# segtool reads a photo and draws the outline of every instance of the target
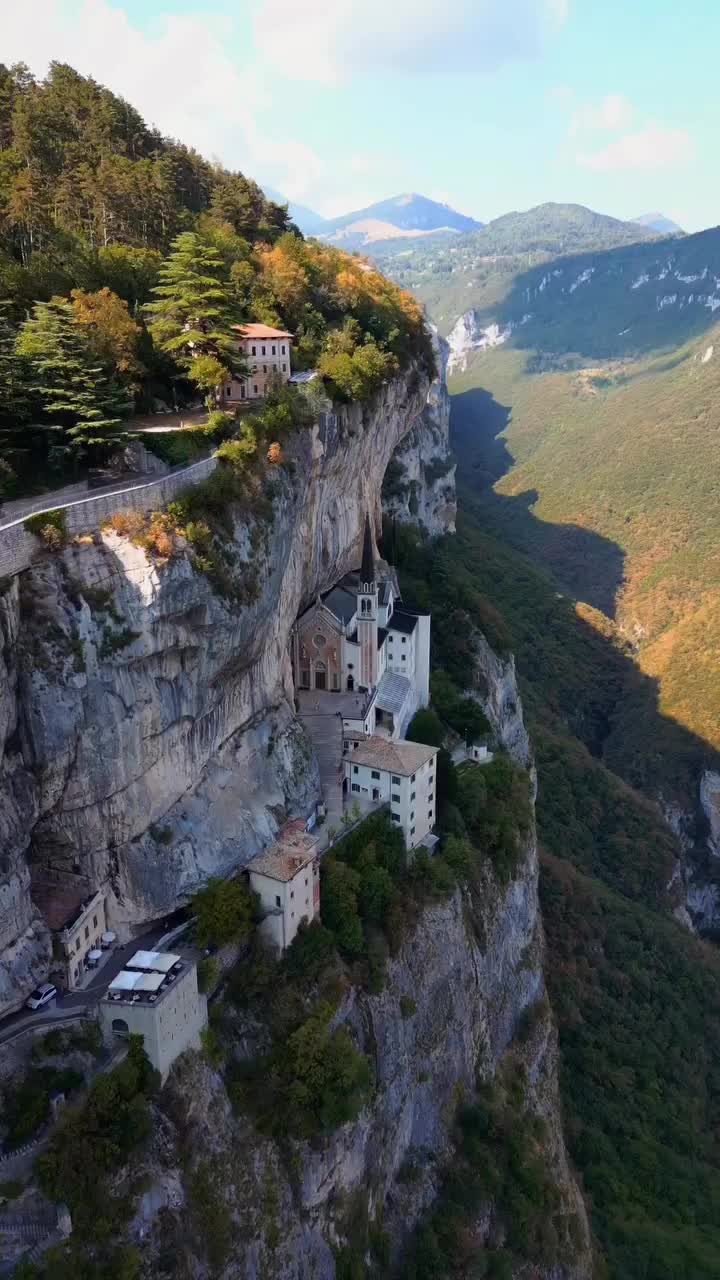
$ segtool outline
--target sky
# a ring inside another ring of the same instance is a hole
[[[52,59],[69,63],[124,96],[161,130],[330,217],[403,192],[418,191],[482,220],[551,200],[572,201],[624,219],[658,209],[691,232],[720,222],[720,171],[716,162],[720,97],[715,91],[720,5],[711,0],[526,0],[214,0],[1,0],[0,61],[26,63],[41,77]]]

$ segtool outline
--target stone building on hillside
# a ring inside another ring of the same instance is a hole
[[[376,566],[370,522],[366,516],[360,571],[347,574],[299,617],[292,634],[292,658],[296,690],[357,695],[348,701],[347,696],[337,701],[349,739],[354,734],[378,734],[395,739],[401,737],[417,708],[429,705],[430,615],[404,609],[392,572],[381,573]]]
[[[291,378],[291,354],[292,334],[260,323],[233,326],[237,339],[238,351],[244,358],[249,370],[248,374],[230,378],[221,389],[221,403],[231,409],[246,401],[263,399],[273,378],[286,384]]]
[[[308,923],[320,914],[320,883],[317,853],[317,839],[308,833],[302,820],[295,820],[287,825],[280,833],[276,842],[255,858],[248,867],[251,890],[258,894],[263,918],[260,928],[265,937],[280,951],[284,951],[291,943],[303,921]]]
[[[124,1038],[131,1034],[142,1035],[144,1051],[164,1082],[175,1059],[187,1049],[201,1047],[200,1033],[207,1023],[207,999],[198,989],[196,964],[176,954],[138,950],[110,983],[106,994],[100,1003],[100,1020],[106,1039]]]
[[[378,804],[389,803],[391,821],[402,827],[408,851],[423,843],[431,851],[438,842],[432,833],[436,816],[436,767],[437,747],[403,740],[391,741],[374,735],[363,741],[344,760],[344,789],[351,799]]]
[[[72,991],[80,985],[88,967],[92,962],[91,953],[99,953],[106,944],[104,939],[115,936],[107,933],[106,903],[104,891],[93,892],[88,881],[83,877],[69,875],[53,877],[49,874],[33,881],[33,900],[45,919],[53,934],[53,963],[50,975],[58,985]]]

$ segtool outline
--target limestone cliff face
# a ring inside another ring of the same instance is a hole
[[[0,587],[0,792],[2,799],[0,806],[0,1011],[13,1005],[46,971],[50,955],[50,934],[34,908],[30,896],[30,870],[24,854],[31,830],[38,816],[38,789],[33,775],[25,766],[20,749],[18,699],[19,581],[16,579]]]
[[[433,536],[454,531],[457,508],[455,489],[455,465],[449,447],[449,428],[450,406],[446,382],[448,344],[435,333],[434,344],[439,376],[430,387],[425,408],[413,427],[394,452],[383,484],[383,506],[386,514],[402,523],[416,523]]]
[[[4,651],[0,663],[0,783],[0,1012],[18,1003],[48,959],[47,932],[40,924],[28,893],[30,864],[83,875],[92,885],[105,887],[112,924],[121,931],[172,909],[209,876],[244,863],[274,835],[285,816],[308,813],[320,792],[317,766],[293,709],[287,638],[299,609],[359,562],[364,514],[369,508],[379,528],[381,484],[390,456],[425,408],[429,385],[415,371],[389,384],[371,404],[351,406],[298,436],[289,452],[288,466],[273,470],[273,518],[265,538],[251,514],[235,524],[234,554],[258,573],[259,590],[252,605],[228,606],[183,552],[160,562],[112,532],[40,560],[4,590],[0,615]]]
[[[556,1033],[546,1004],[529,1038],[515,1040],[524,1013],[544,997],[543,940],[537,899],[537,858],[534,838],[529,841],[515,879],[505,886],[497,883],[488,864],[481,892],[457,891],[448,899],[425,909],[413,933],[389,962],[384,990],[375,996],[351,987],[335,1015],[374,1064],[375,1095],[356,1120],[317,1144],[299,1143],[284,1151],[257,1133],[249,1119],[231,1108],[223,1078],[198,1055],[186,1055],[171,1078],[168,1111],[177,1120],[162,1132],[142,1171],[152,1184],[134,1228],[142,1236],[149,1273],[156,1250],[174,1237],[178,1248],[189,1239],[183,1225],[193,1213],[193,1172],[202,1164],[217,1179],[235,1227],[223,1277],[232,1280],[335,1280],[334,1247],[346,1243],[351,1206],[362,1203],[370,1219],[381,1220],[397,1257],[415,1224],[425,1216],[436,1195],[444,1163],[452,1154],[452,1119],[460,1097],[471,1096],[478,1077],[491,1081],[510,1053],[518,1055],[526,1070],[525,1113],[545,1120],[547,1171],[561,1192],[564,1213],[575,1216],[580,1243],[574,1260],[532,1270],[536,1280],[589,1280],[592,1273],[588,1229],[583,1204],[566,1160],[558,1100]],[[485,649],[486,704],[496,732],[518,762],[528,763],[528,745],[512,669]],[[202,1240],[193,1239],[189,1271],[200,1280],[210,1279]],[[496,1207],[489,1201],[475,1229],[480,1243],[497,1231]],[[412,1182],[397,1175],[410,1161],[417,1172]],[[412,1015],[403,1017],[401,997],[411,1001]],[[240,1044],[247,1037],[240,1016],[237,1032]],[[181,1173],[179,1152],[190,1162]]]

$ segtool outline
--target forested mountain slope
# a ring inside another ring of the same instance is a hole
[[[580,205],[547,203],[523,212],[512,212],[493,220],[480,230],[462,236],[449,243],[405,246],[382,246],[374,252],[383,269],[414,292],[427,305],[442,334],[448,333],[460,314],[471,307],[480,310],[497,306],[512,290],[515,279],[534,265],[539,265],[559,255],[595,251],[652,239],[656,233],[635,223],[624,222],[595,212]]]

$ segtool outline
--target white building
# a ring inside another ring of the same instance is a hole
[[[142,1034],[144,1051],[164,1082],[175,1059],[187,1049],[200,1047],[200,1032],[207,1023],[207,999],[198,990],[196,964],[171,953],[138,951],[110,983],[106,995],[100,1003],[100,1019],[106,1038]]]
[[[407,848],[412,849],[422,842],[432,849],[437,841],[432,834],[436,816],[436,759],[438,748],[404,740],[389,740],[383,737],[373,736],[358,742],[357,746],[344,760],[345,790],[349,798],[389,803],[391,820],[402,827]]]
[[[259,897],[263,918],[260,928],[265,937],[281,952],[291,944],[302,921],[308,923],[320,914],[320,883],[316,838],[308,834],[301,819],[286,825],[275,843],[254,859],[248,867],[251,888]]]
[[[355,694],[356,714],[347,715],[347,698],[342,699],[343,726],[351,740],[353,729],[361,734],[379,734],[400,739],[416,710],[429,703],[430,643],[430,615],[405,610],[390,576],[380,579],[376,570],[370,521],[366,517],[361,568],[358,573],[350,573],[298,618],[292,637],[292,656],[296,689]]]
[[[265,397],[268,387],[273,378],[285,383],[291,379],[291,353],[292,335],[288,332],[257,323],[233,326],[237,339],[237,346],[249,369],[249,374],[231,378],[221,389],[221,399],[224,404],[231,407],[247,400],[261,399]]]

